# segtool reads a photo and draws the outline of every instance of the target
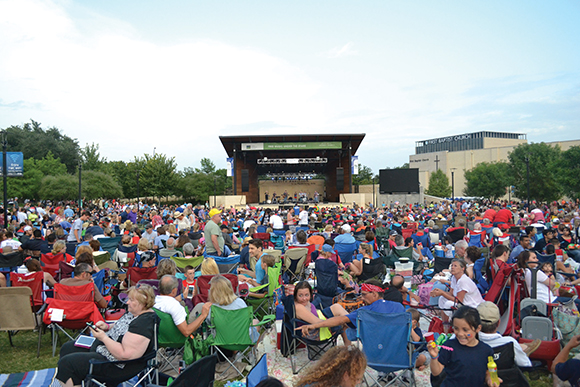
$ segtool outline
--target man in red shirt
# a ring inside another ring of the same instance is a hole
[[[493,221],[493,225],[496,226],[500,224],[506,224],[511,223],[511,221],[513,217],[513,215],[511,211],[505,208],[500,209],[502,210],[497,211]]]

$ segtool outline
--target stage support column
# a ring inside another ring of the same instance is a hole
[[[232,175],[233,183],[233,195],[237,195],[237,187],[236,180],[237,176],[236,171],[236,161],[237,157],[236,152],[236,145],[234,142],[233,147],[233,165],[232,167],[233,171]]]
[[[352,193],[352,150],[351,142],[349,140],[348,147],[348,152],[349,150],[348,157],[350,170],[349,173],[349,193]]]

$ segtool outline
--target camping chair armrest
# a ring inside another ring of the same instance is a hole
[[[48,307],[48,304],[46,303],[44,303],[40,309],[36,312],[36,315],[40,315],[42,316]]]
[[[260,326],[271,323],[273,321],[275,321],[276,317],[275,315],[265,315],[262,319],[261,321],[256,324],[250,325],[254,327]]]
[[[575,277],[574,278],[578,277],[577,276],[577,274],[573,273],[568,273],[559,271],[556,273],[569,278]]]
[[[268,284],[264,284],[253,288],[249,288],[249,292],[256,293],[265,288],[268,287]]]
[[[156,351],[152,351],[139,358],[135,359],[120,361],[99,360],[95,359],[89,359],[90,369],[89,374],[92,373],[93,367],[96,365],[109,365],[124,364],[128,364],[133,362],[137,362],[144,361],[148,362],[152,360],[155,360],[156,356]]]

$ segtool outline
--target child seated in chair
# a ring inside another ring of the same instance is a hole
[[[260,284],[253,278],[243,276],[239,276],[240,282],[244,282],[249,284],[251,286],[256,287],[269,284],[268,268],[273,267],[275,263],[275,259],[272,255],[266,254],[261,257],[261,267],[266,273]],[[268,291],[268,286],[264,286],[257,292],[250,292],[249,295],[250,297],[259,298],[264,298]]]
[[[419,311],[413,308],[410,308],[406,311],[411,314],[412,320],[412,326],[411,335],[412,341],[417,342],[423,341],[423,337],[422,332],[419,325],[420,315]],[[424,344],[414,344],[415,350],[418,354],[415,363],[415,367],[421,371],[425,369],[429,365],[429,361],[430,357],[427,357],[429,354]]]

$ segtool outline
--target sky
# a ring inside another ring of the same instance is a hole
[[[541,1],[329,1],[279,1],[21,0],[0,0],[0,129],[37,120],[45,130],[54,126],[83,145],[97,143],[105,159],[129,161],[155,151],[175,158],[179,168],[199,167],[201,158],[208,157],[220,168],[225,168],[227,157],[218,136],[261,134],[296,134],[366,133],[358,152],[359,162],[375,171],[404,164],[415,151],[415,141],[484,130],[525,133],[529,142],[579,140],[580,136],[580,4],[577,0]]]

